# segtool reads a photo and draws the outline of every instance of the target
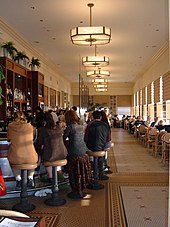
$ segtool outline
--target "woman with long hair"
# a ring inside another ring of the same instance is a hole
[[[51,114],[49,113],[51,112],[45,112],[44,117],[44,127],[41,127],[36,141],[36,148],[37,146],[40,150],[41,148],[41,157],[42,161],[53,161],[60,160],[66,158],[67,154],[67,150],[64,144],[63,139],[63,132],[60,126],[56,124],[55,123]],[[53,181],[52,180],[52,167],[46,167],[47,170],[49,178],[49,182]]]
[[[68,157],[67,155],[68,162],[68,166],[69,180],[72,191],[67,195],[72,198],[80,199],[84,197],[84,195],[83,191],[86,186],[86,184],[90,182],[91,176],[91,171],[89,158],[87,154],[86,153],[87,149],[86,145],[84,141],[84,134],[83,125],[80,124],[80,120],[75,111],[71,110],[70,110],[65,113],[66,126],[67,125],[66,129],[64,132],[64,140],[68,139],[67,150],[68,148]]]

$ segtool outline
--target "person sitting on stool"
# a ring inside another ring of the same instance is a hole
[[[47,161],[51,162],[64,159],[67,155],[67,150],[64,144],[63,140],[63,136],[62,134],[63,132],[60,126],[54,122],[53,118],[50,112],[45,112],[44,117],[44,127],[42,127],[39,129],[39,133],[36,142],[36,146],[38,149],[38,150],[42,149],[41,153],[41,157],[42,161]],[[49,179],[48,180],[50,184],[52,181],[52,167],[50,166],[45,169],[47,170]]]
[[[76,199],[80,199],[84,197],[86,195],[82,192],[91,179],[91,171],[89,158],[87,154],[86,153],[87,149],[86,145],[84,141],[84,134],[83,125],[80,124],[80,120],[77,114],[74,110],[70,110],[66,112],[65,117],[67,126],[65,131],[64,132],[64,141],[67,141],[68,157],[67,156],[68,166],[69,180],[72,191],[67,195],[71,198]],[[68,137],[68,141],[66,140]]]
[[[14,114],[14,121],[9,124],[8,127],[7,136],[7,140],[10,141],[9,149],[7,154],[8,158],[10,164],[33,164],[37,163],[38,159],[38,156],[35,150],[33,143],[33,127],[29,122],[28,124],[25,116],[23,112],[17,112],[15,113]],[[19,188],[21,187],[21,175],[20,170],[14,169],[13,168],[13,172],[16,179],[16,187]],[[30,187],[34,187],[34,179],[33,181],[34,170],[28,170],[28,179],[27,186]]]
[[[108,140],[110,135],[110,128],[108,124],[101,120],[102,118],[101,112],[97,110],[92,113],[93,119],[87,126],[85,130],[85,133],[84,140],[88,149],[91,151],[102,151],[106,149]],[[99,171],[99,179],[101,180],[105,180],[109,178],[105,175],[103,173],[105,158],[103,157],[101,157],[97,160],[99,160],[99,165],[98,163]]]

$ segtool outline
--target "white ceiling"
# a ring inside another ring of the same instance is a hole
[[[141,73],[148,63],[148,60],[154,56],[164,43],[168,41],[168,0],[95,0],[91,1],[83,0],[8,0],[0,0],[0,17],[4,20],[20,34],[35,48],[60,68],[69,80],[77,82],[80,71],[85,76],[85,69],[81,64],[81,58],[88,55],[90,56],[95,54],[94,46],[88,47],[77,46],[72,44],[69,37],[70,29],[79,26],[89,26],[89,9],[87,5],[90,2],[94,3],[92,10],[92,26],[103,26],[110,27],[112,32],[112,39],[110,44],[101,46],[97,46],[97,55],[109,57],[110,61],[109,66],[104,67],[103,70],[109,70],[111,74],[110,81],[119,82],[134,82],[135,78]]]

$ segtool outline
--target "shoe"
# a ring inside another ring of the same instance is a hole
[[[108,180],[109,178],[109,177],[103,174],[99,174],[99,180]]]
[[[69,178],[69,174],[65,173],[63,173],[63,175],[64,179],[68,179]]]
[[[112,174],[113,172],[111,170],[107,169],[103,171],[105,175],[106,174]]]
[[[21,189],[21,179],[20,181],[16,180],[16,189]]]
[[[32,179],[28,179],[27,183],[27,187],[30,188],[34,188],[35,187],[34,180]]]
[[[87,194],[81,191],[79,192],[73,192],[73,191],[69,193],[68,192],[67,196],[72,199],[83,199],[86,195]]]

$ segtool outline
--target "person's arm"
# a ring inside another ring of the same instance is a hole
[[[86,144],[88,140],[88,136],[89,128],[92,122],[89,122],[85,129],[84,137],[84,141]]]
[[[67,137],[69,137],[70,132],[72,127],[70,123],[69,125],[67,125],[66,129],[65,129],[63,137],[64,141],[65,141]]]

